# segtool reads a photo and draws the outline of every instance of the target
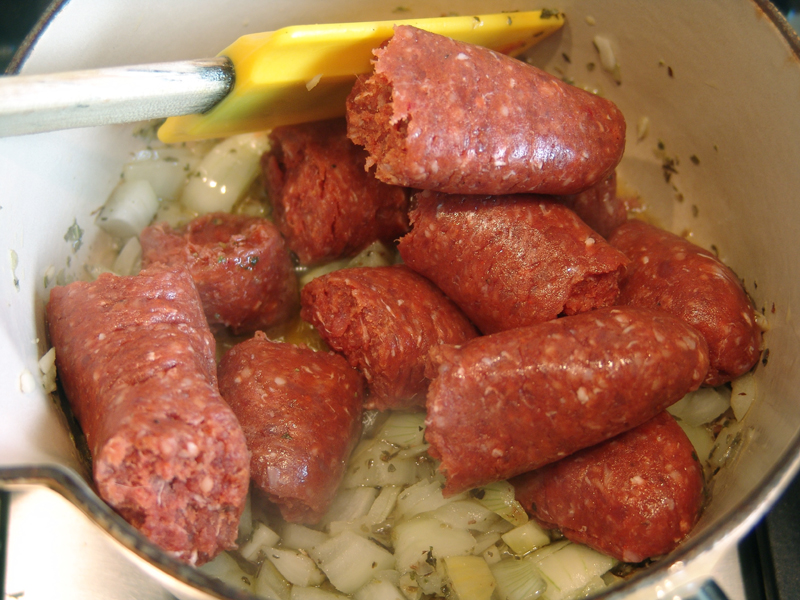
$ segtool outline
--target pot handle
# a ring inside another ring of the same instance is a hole
[[[680,586],[670,592],[670,596],[674,599],[678,598],[682,600],[728,600],[727,596],[724,592],[713,579],[707,579],[701,582],[690,582]]]

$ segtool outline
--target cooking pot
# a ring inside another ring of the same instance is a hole
[[[800,220],[800,40],[771,5],[755,0],[674,0],[666,4],[625,0],[561,0],[546,8],[530,0],[431,0],[423,2],[388,0],[238,0],[223,2],[190,0],[119,2],[75,0],[55,2],[15,61],[21,73],[31,74],[212,56],[240,35],[301,23],[383,19],[557,8],[567,15],[565,28],[530,51],[530,62],[615,101],[626,116],[629,138],[619,174],[629,192],[638,194],[651,220],[714,251],[738,273],[768,324],[763,357],[755,370],[757,393],[732,457],[714,478],[711,499],[695,531],[675,552],[606,594],[609,598],[681,595],[703,587],[705,565],[748,532],[768,510],[800,467],[800,271],[800,255],[795,246]],[[69,424],[58,398],[43,391],[38,362],[47,349],[44,312],[52,280],[84,276],[83,265],[104,248],[98,247],[93,215],[117,183],[123,162],[144,145],[138,124],[62,131],[0,140],[0,230],[2,311],[0,381],[0,484],[7,488],[37,482],[60,491],[117,541],[118,548],[180,598],[245,597],[240,593],[168,557],[143,538],[96,497],[69,433]]]

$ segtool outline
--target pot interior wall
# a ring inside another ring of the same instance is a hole
[[[757,5],[747,0],[655,3],[565,0],[556,4],[568,15],[566,28],[531,51],[531,62],[616,101],[627,117],[629,144],[619,174],[627,186],[641,196],[650,217],[673,232],[688,232],[696,244],[717,249],[721,258],[736,271],[769,323],[764,361],[757,368],[758,400],[746,417],[750,433],[732,468],[723,469],[716,478],[712,500],[695,535],[713,536],[713,528],[733,528],[748,518],[737,511],[773,478],[772,470],[794,461],[800,424],[799,400],[800,314],[800,253],[795,249],[800,220],[800,115],[800,70],[797,53]],[[59,408],[37,386],[30,390],[26,372],[37,378],[37,361],[46,349],[44,307],[48,293],[44,276],[80,276],[83,264],[103,247],[93,227],[93,215],[119,180],[121,164],[144,143],[133,126],[121,126],[60,132],[0,140],[0,179],[3,183],[0,242],[5,254],[0,292],[4,305],[0,342],[5,358],[0,367],[0,412],[0,465],[55,463],[81,469]],[[432,16],[542,8],[531,1],[439,1],[399,6],[396,0],[351,2],[239,0],[220,9],[220,3],[188,0],[109,3],[98,0],[73,0],[65,4],[22,66],[25,74],[210,56],[240,35],[296,23]],[[596,35],[609,38],[620,66],[621,84],[602,68],[592,41]],[[66,234],[73,223],[83,230],[80,246]],[[664,159],[673,159],[676,173],[665,179]]]

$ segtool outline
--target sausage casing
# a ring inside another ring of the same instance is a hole
[[[426,439],[431,445],[430,454],[442,460],[440,468],[447,480],[445,491],[450,494],[532,470],[631,429],[656,415],[702,383],[708,369],[708,350],[704,339],[696,330],[664,311],[627,307],[610,307],[529,327],[514,329],[475,339],[459,347],[444,345],[431,349],[432,367],[438,367],[428,393]]]
[[[217,389],[214,339],[207,325],[195,287],[187,271],[153,267],[132,278],[104,274],[92,283],[80,282],[52,289],[48,309],[49,333],[56,352],[58,374],[73,411],[84,432],[93,460],[93,474],[100,496],[149,539],[183,561],[201,565],[224,549],[233,547],[249,484],[249,455],[240,425]]]
[[[516,477],[512,481],[518,502],[545,528],[559,528],[565,536],[625,562],[636,563],[666,554],[672,550],[686,537],[698,520],[704,500],[702,467],[688,438],[676,421],[665,411],[650,420],[614,438],[531,472]]]

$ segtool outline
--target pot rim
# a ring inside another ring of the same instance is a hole
[[[12,486],[43,485],[57,492],[71,502],[96,524],[126,549],[172,578],[221,600],[253,600],[255,596],[237,589],[173,558],[147,539],[101,500],[84,478],[71,468],[55,464],[12,467],[0,467],[0,483]],[[781,458],[764,476],[760,485],[746,496],[737,506],[714,525],[681,544],[673,553],[622,583],[594,597],[601,599],[618,600],[629,594],[651,588],[688,563],[738,542],[765,516],[800,471],[800,432],[789,445]],[[6,69],[6,74],[18,74],[25,64],[39,38],[69,0],[53,0],[20,45]],[[788,44],[796,59],[800,62],[800,36],[770,0],[749,0],[762,14],[770,20]]]

